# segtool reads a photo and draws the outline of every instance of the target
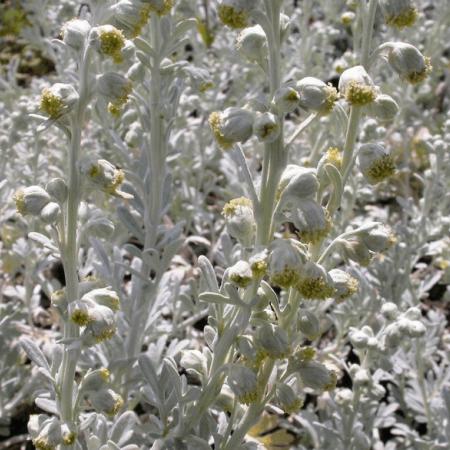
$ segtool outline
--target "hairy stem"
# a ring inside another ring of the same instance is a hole
[[[158,237],[158,228],[160,223],[162,208],[162,194],[166,171],[166,148],[164,120],[161,107],[161,93],[163,88],[160,68],[162,39],[161,30],[161,18],[154,13],[151,17],[151,30],[150,39],[154,54],[152,64],[150,87],[150,95],[148,107],[151,112],[150,123],[150,142],[146,148],[147,164],[147,175],[149,175],[149,182],[145,187],[145,202],[144,219],[145,235],[144,250],[155,249]],[[136,298],[137,306],[134,310],[130,325],[130,330],[126,344],[127,358],[132,359],[139,355],[143,342],[146,322],[152,305],[157,293],[160,273],[156,273],[151,286],[145,286],[139,281],[140,287]],[[128,396],[127,383],[133,363],[130,361],[130,368],[126,370],[124,382],[124,399]],[[141,273],[144,279],[150,277],[150,268],[146,262],[142,261]]]
[[[70,321],[71,304],[78,299],[79,294],[78,290],[79,286],[77,263],[78,246],[77,237],[78,214],[80,199],[80,176],[78,166],[81,148],[81,137],[85,119],[85,113],[88,101],[88,71],[90,56],[90,48],[86,45],[79,68],[79,99],[75,115],[71,121],[71,136],[69,152],[69,169],[68,192],[66,215],[66,225],[64,242],[61,249],[62,259],[66,283],[66,294],[69,317],[63,323],[63,336],[65,340],[73,340],[79,338],[79,327]],[[60,411],[62,420],[72,426],[76,423],[73,407],[73,395],[74,381],[77,362],[81,351],[79,347],[69,348],[72,343],[65,344],[59,379]]]

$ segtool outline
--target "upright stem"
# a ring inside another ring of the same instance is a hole
[[[342,169],[343,186],[345,186],[352,168],[353,166],[353,159],[354,149],[356,142],[358,132],[359,124],[362,114],[361,107],[357,106],[351,106],[348,124],[346,133],[346,137],[344,147]]]
[[[77,167],[77,163],[81,139],[81,126],[74,125],[72,132],[69,161],[69,192],[67,206],[67,227],[63,259],[63,263],[66,282],[66,294],[69,312],[71,303],[78,299],[77,251],[77,228],[79,197],[79,177]],[[65,346],[62,366],[61,407],[62,419],[70,424],[73,420],[73,386],[77,360],[79,355],[79,350],[70,350]],[[79,337],[78,327],[68,319],[64,324],[64,339],[71,339]]]
[[[69,152],[69,165],[68,198],[67,202],[65,239],[61,249],[66,285],[67,310],[70,317],[71,303],[78,299],[79,292],[78,285],[77,260],[78,247],[77,242],[77,233],[78,213],[80,198],[80,177],[78,168],[81,140],[82,128],[84,124],[85,114],[88,101],[88,71],[90,52],[87,44],[79,68],[79,99],[76,111],[71,123],[71,136]],[[76,423],[73,408],[73,390],[76,367],[80,352],[79,348],[69,348],[70,344],[65,344],[59,379],[60,387],[60,405],[61,419],[72,426]],[[65,340],[73,340],[79,338],[79,328],[68,319],[62,323],[64,327],[63,335]]]
[[[369,62],[370,48],[372,43],[373,31],[378,0],[370,0],[368,13],[364,21],[364,26],[362,42],[361,57],[361,64],[368,70]]]
[[[256,241],[256,245],[266,245],[271,241],[273,212],[275,203],[276,190],[282,170],[286,164],[287,156],[284,146],[283,123],[280,119],[280,135],[273,143],[269,143],[265,145],[260,198],[260,207],[258,211],[258,221]],[[269,76],[270,96],[272,97],[281,84],[280,19],[280,3],[265,0],[267,14],[270,22],[271,28],[268,32],[269,60]]]
[[[148,165],[147,170],[150,175],[149,185],[145,192],[146,196],[144,218],[145,237],[144,250],[153,249],[156,245],[162,207],[162,191],[166,170],[166,153],[164,119],[161,107],[161,92],[163,88],[160,69],[161,57],[160,53],[161,45],[161,20],[155,13],[151,18],[151,44],[154,51],[151,74],[149,108],[151,112],[150,123],[150,145],[146,147]],[[134,358],[139,354],[144,336],[145,326],[151,304],[156,295],[158,274],[156,274],[156,279],[150,290],[141,284],[137,297],[138,305],[134,312],[131,320],[130,329],[126,344],[128,358]],[[141,274],[145,278],[150,276],[150,267],[142,260]],[[131,367],[125,372],[124,387],[124,398],[127,398],[127,380]]]
[[[150,99],[151,121],[150,147],[148,150],[148,159],[150,166],[150,204],[146,206],[149,208],[149,222],[146,226],[145,247],[146,249],[154,247],[157,239],[157,231],[160,219],[162,195],[162,184],[164,180],[165,170],[165,142],[163,117],[161,109],[161,92],[162,88],[160,68],[161,25],[160,19],[157,15],[152,15],[151,20],[151,43],[155,53],[151,75]]]
[[[258,380],[259,384],[263,389],[260,393],[259,398],[256,402],[251,404],[242,418],[238,426],[234,431],[231,437],[221,450],[232,450],[237,449],[247,433],[249,429],[257,423],[265,407],[267,400],[265,393],[265,388],[266,388],[271,374],[275,366],[275,362],[273,359],[269,359],[265,362]]]
[[[284,146],[283,121],[280,116],[280,136],[273,142],[265,145],[260,197],[258,213],[256,245],[269,245],[273,235],[273,226],[276,192],[280,177],[287,160],[287,152]],[[270,29],[266,30],[269,50],[269,76],[270,98],[274,95],[281,83],[281,61],[280,18],[281,2],[265,0],[266,13],[270,23]],[[258,383],[262,388],[258,400],[250,405],[231,437],[221,450],[232,450],[238,447],[251,427],[257,422],[263,411],[267,401],[265,392],[270,375],[275,365],[274,360],[270,359],[265,362],[258,379]]]
[[[342,169],[343,186],[345,186],[352,169],[353,163],[354,149],[358,132],[359,125],[362,115],[361,107],[356,106],[352,106],[350,112],[345,141],[344,150]],[[365,8],[364,13],[368,12],[363,18],[362,42],[361,55],[361,65],[368,69],[370,50],[372,44],[373,30],[378,0],[369,0],[369,6],[367,10]],[[335,211],[329,211],[332,213]]]

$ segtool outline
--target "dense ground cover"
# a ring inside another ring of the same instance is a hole
[[[11,0],[0,4],[0,256],[0,449],[176,450],[301,449],[363,450],[446,449],[450,446],[449,298],[450,157],[449,72],[450,4],[445,0],[161,0],[77,1]]]

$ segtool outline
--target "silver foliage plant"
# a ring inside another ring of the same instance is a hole
[[[447,1],[393,0],[326,1],[240,0],[205,1],[169,0],[54,2],[48,10],[40,0],[20,2],[28,23],[20,34],[55,65],[45,78],[33,77],[26,88],[18,86],[20,63],[14,57],[1,75],[0,109],[2,301],[0,305],[0,434],[6,435],[19,407],[35,405],[28,419],[28,439],[40,450],[222,449],[447,449],[450,444],[450,341],[445,313],[450,275],[449,227],[450,119],[448,112],[448,49],[450,6]]]

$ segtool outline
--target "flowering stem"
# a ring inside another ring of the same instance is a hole
[[[352,106],[350,110],[349,120],[346,135],[343,158],[342,168],[341,172],[343,181],[343,186],[345,186],[353,166],[353,159],[354,149],[357,137],[358,132],[359,124],[362,114],[361,108],[357,106]]]
[[[345,142],[342,169],[343,186],[345,186],[353,165],[353,154],[360,121],[362,114],[361,108],[356,106],[352,106],[350,112]],[[361,63],[365,68],[368,68],[370,51],[372,41],[375,16],[378,3],[378,0],[370,0],[367,15],[363,19]]]
[[[221,450],[233,450],[239,447],[240,444],[251,427],[253,427],[258,421],[264,409],[267,399],[265,395],[265,390],[268,384],[269,379],[275,365],[275,360],[271,359],[267,359],[264,364],[260,375],[258,378],[258,385],[262,387],[262,391],[259,395],[259,400],[249,406],[237,428],[234,431],[231,437]]]
[[[269,245],[273,235],[273,215],[275,207],[276,192],[280,177],[287,160],[287,151],[284,146],[283,121],[281,120],[279,137],[273,142],[265,145],[259,208],[256,210],[258,215],[256,245]],[[265,0],[265,7],[270,26],[266,31],[269,50],[269,74],[270,96],[272,97],[281,84],[281,65],[280,16],[281,2],[274,2],[270,0]],[[228,441],[221,450],[232,450],[239,446],[248,431],[258,420],[264,409],[267,399],[264,395],[270,375],[275,365],[275,361],[271,359],[266,361],[258,378],[258,383],[262,388],[258,401],[250,405],[239,424]]]
[[[90,58],[90,51],[88,43],[85,48],[79,69],[79,99],[75,115],[71,121],[71,136],[69,154],[69,167],[68,196],[65,222],[66,226],[64,242],[60,244],[66,284],[67,309],[69,317],[63,323],[63,334],[64,340],[71,341],[79,337],[79,327],[70,321],[70,310],[72,302],[78,299],[78,287],[77,256],[78,252],[77,235],[78,212],[80,200],[80,179],[78,165],[82,130],[85,118],[85,113],[88,101],[88,70]],[[77,362],[81,352],[80,347],[68,348],[74,344],[70,342],[64,345],[64,353],[59,378],[60,411],[62,420],[71,426],[75,426],[75,420],[73,406],[73,388]]]

